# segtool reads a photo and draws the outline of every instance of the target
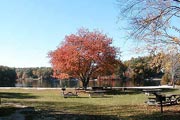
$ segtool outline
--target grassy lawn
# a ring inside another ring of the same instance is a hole
[[[2,103],[0,109],[0,117],[5,116],[14,112],[17,108],[4,104],[7,103],[14,103],[24,105],[30,107],[34,109],[34,111],[27,111],[29,112],[24,111],[23,114],[25,114],[27,120],[39,120],[43,119],[54,120],[179,120],[180,116],[180,105],[168,106],[164,107],[164,112],[162,115],[160,112],[160,107],[154,106],[148,106],[144,103],[148,97],[144,94],[139,92],[132,92],[122,93],[115,95],[106,95],[102,98],[91,98],[86,94],[80,93],[78,98],[63,98],[60,90],[44,90],[22,89],[10,89],[6,90],[0,89],[0,95],[2,98]],[[167,93],[169,94],[176,93],[180,94],[180,90],[172,91]]]

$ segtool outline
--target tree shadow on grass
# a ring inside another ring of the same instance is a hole
[[[180,116],[180,112],[175,113],[173,112],[166,112],[162,113],[158,112],[156,112],[152,114],[147,114],[149,115],[145,114],[140,114],[133,116],[126,117],[125,119],[140,120],[179,120]]]
[[[29,114],[30,113],[34,113],[35,111],[34,107],[22,107],[18,106],[20,107],[11,105],[7,105],[5,106],[1,106],[0,109],[0,120],[14,120],[15,118],[15,117],[19,116],[23,117]],[[28,120],[32,120],[32,116],[31,118]]]
[[[122,115],[124,116],[111,115],[99,113],[99,112],[101,111],[97,111],[98,106],[97,108],[97,106],[85,104],[85,105],[78,105],[73,107],[73,105],[66,106],[66,108],[56,109],[51,108],[35,110],[31,108],[31,111],[28,111],[30,110],[26,108],[22,108],[22,110],[21,114],[24,114],[25,118],[25,120],[41,120],[45,119],[52,120],[179,120],[180,116],[180,111],[172,112],[174,111],[166,111],[162,114],[159,112],[154,112],[150,114],[142,113],[134,115],[126,116]],[[3,108],[2,111],[9,111],[5,113],[7,113],[15,111],[15,108],[14,108],[8,107],[10,108]],[[122,113],[123,111],[127,106],[123,106],[121,109]],[[53,103],[49,102],[48,103],[44,103],[48,106],[50,104],[52,105]],[[106,109],[105,107],[101,106],[101,109]],[[57,104],[59,104],[55,102],[53,106]],[[21,108],[16,108],[16,110],[19,110]],[[87,109],[87,112],[79,112],[82,111],[86,111]],[[62,105],[64,103],[59,103],[60,104]],[[95,113],[93,113],[93,109],[95,112]],[[86,106],[88,107],[88,109],[85,107]]]
[[[180,107],[179,105],[174,105],[170,106],[164,106],[163,109],[163,113],[161,113],[160,107],[156,106],[149,106],[145,108],[142,108],[139,106],[141,108],[136,111],[139,114],[133,114],[129,116],[127,116],[126,115],[125,120],[127,119],[128,120],[179,120],[180,116],[180,111],[179,107]],[[141,112],[141,109],[145,110],[143,111],[145,112]]]
[[[26,120],[41,120],[45,119],[54,120],[121,120],[118,116],[114,115],[105,114],[103,109],[108,106],[99,106],[95,105],[78,103],[74,102],[67,102],[69,103],[63,102],[41,102],[40,101],[36,102],[30,103],[36,106],[36,111],[28,112],[24,112],[25,116],[26,116]]]
[[[7,116],[13,113],[17,110],[17,108],[9,106],[3,107],[2,105],[0,108],[0,117]]]
[[[71,103],[64,105],[66,103],[60,102],[30,102],[33,104],[39,105],[39,107],[35,109],[30,111],[26,108],[20,108],[9,106],[1,107],[0,110],[0,117],[9,117],[14,113],[17,111],[21,110],[22,111],[21,114],[23,114],[25,116],[25,120],[45,120],[43,119],[50,120],[120,120],[117,116],[111,115],[102,115],[100,114],[96,115],[91,112],[95,109],[96,109],[96,106],[85,105],[89,108],[87,108],[83,105],[74,105],[74,103]],[[60,108],[55,108],[53,107],[57,107],[58,104],[60,104]],[[92,113],[89,113],[85,112],[87,110]],[[33,108],[35,107],[30,107]],[[81,111],[82,111],[84,112],[80,112]]]
[[[16,93],[12,92],[14,93],[6,92],[0,92],[0,97],[3,98],[9,98],[22,99],[28,99],[33,98],[31,99],[35,98],[34,99],[38,97],[36,96],[34,96],[29,93]]]
[[[7,117],[7,118],[14,113],[19,110],[22,110],[22,112],[19,112],[25,116],[25,120],[122,120],[116,116],[112,115],[93,115],[87,114],[65,113],[57,111],[46,111],[44,110],[40,111],[30,110],[32,111],[27,110],[26,112],[25,108],[21,108],[7,107],[9,108],[5,108],[1,109],[0,107],[0,113],[1,111],[0,117]],[[11,119],[13,119],[12,117]]]
[[[159,108],[153,107],[147,108],[143,106],[135,105],[122,105],[117,107],[115,106],[96,105],[84,103],[72,102],[57,102],[37,101],[27,101],[27,104],[31,102],[32,107],[36,107],[34,111],[23,111],[23,113],[21,113],[25,115],[26,120],[39,120],[43,119],[56,120],[179,120],[180,116],[180,110],[176,110],[176,107],[180,107],[175,105],[173,109],[168,109],[166,108],[163,114],[160,113]],[[152,111],[148,113],[144,112],[145,111],[149,109],[150,111],[152,108]],[[3,108],[5,110],[9,108]],[[11,107],[9,110],[13,110]]]
[[[112,115],[96,115],[84,114],[80,114],[64,113],[54,113],[43,111],[39,111],[41,112],[35,112],[31,114],[26,114],[26,120],[38,120],[36,119],[41,120],[45,119],[54,120],[122,120],[116,116]]]

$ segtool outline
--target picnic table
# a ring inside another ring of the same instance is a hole
[[[104,97],[105,90],[96,90],[94,91],[86,91],[86,93],[88,93],[90,97]]]
[[[143,89],[143,92],[145,92],[145,94],[149,96],[154,94],[155,93],[159,93],[163,90],[161,89]]]
[[[162,105],[160,104],[165,105],[172,105],[179,104],[180,102],[180,94],[175,94],[167,95],[159,93],[155,93],[157,92],[153,93],[154,97],[148,97],[148,101],[145,102],[149,105]]]
[[[161,94],[160,92],[151,90],[151,94],[155,95],[153,96],[155,97],[148,97],[148,101],[145,102],[149,105],[155,105],[160,106],[161,112],[162,114],[163,112],[163,106],[171,105],[175,105],[180,103],[180,94],[170,94],[172,95]]]
[[[88,93],[90,97],[104,97],[104,93],[107,91],[102,88],[104,87],[92,87],[92,89],[85,92]]]
[[[77,91],[74,92],[76,93],[70,92],[65,92],[66,90],[67,89],[63,87],[61,90],[63,91],[62,94],[64,97],[64,98],[73,97],[78,97]]]

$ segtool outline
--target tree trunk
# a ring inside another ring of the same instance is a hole
[[[89,78],[84,78],[82,79],[81,80],[83,85],[83,89],[87,89],[89,82]]]
[[[172,85],[174,89],[175,87],[174,76],[173,74],[172,76]]]

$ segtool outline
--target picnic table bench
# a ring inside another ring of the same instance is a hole
[[[92,89],[85,92],[88,93],[90,97],[104,97],[104,93],[107,91],[102,88],[104,87],[92,87]]]
[[[62,94],[64,97],[64,98],[73,97],[78,97],[77,91],[74,92],[76,93],[70,92],[65,92],[66,90],[67,89],[63,87],[61,90],[63,91]]]
[[[98,90],[94,91],[86,91],[89,95],[91,97],[104,97],[105,90]]]

